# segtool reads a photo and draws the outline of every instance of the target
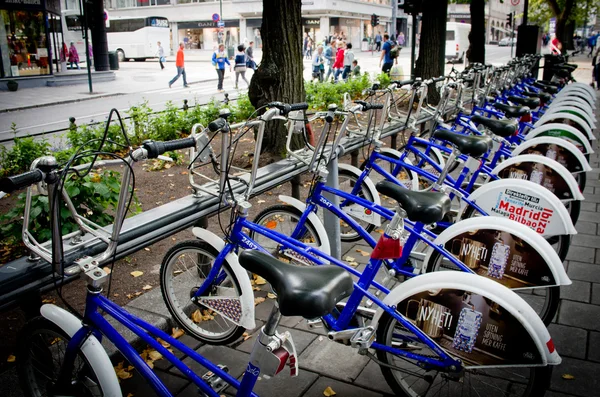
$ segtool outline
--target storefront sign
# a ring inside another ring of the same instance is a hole
[[[178,22],[178,29],[188,29],[209,28],[218,28],[218,23],[214,21],[194,21],[190,22]],[[224,27],[228,28],[229,27],[239,27],[239,20],[227,20],[223,21],[220,21],[224,23]]]
[[[42,10],[44,7],[42,0],[0,0],[0,9],[7,9],[28,10]]]
[[[302,25],[305,26],[320,26],[320,18],[302,18]]]
[[[449,13],[448,18],[463,19],[470,19],[471,17],[471,15],[470,14],[460,13]]]

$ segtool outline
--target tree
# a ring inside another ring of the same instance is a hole
[[[471,22],[471,30],[468,37],[470,44],[467,53],[469,62],[472,63],[476,62],[485,63],[485,0],[472,0],[470,4]]]
[[[446,26],[447,16],[448,0],[423,0],[423,8],[421,32],[419,48],[419,55],[415,65],[415,75],[424,79],[444,75]],[[439,94],[432,86],[428,93],[428,98],[430,102],[435,103],[439,102]]]
[[[304,102],[305,96],[303,73],[301,6],[301,0],[263,0],[263,8],[261,34],[263,45],[263,53],[260,65],[252,77],[249,88],[249,98],[253,106],[257,109],[272,101],[281,101],[287,103]],[[285,151],[286,133],[282,123],[278,121],[268,123],[263,140],[263,151],[276,155],[281,155]]]

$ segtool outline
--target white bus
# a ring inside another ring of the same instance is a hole
[[[170,52],[170,32],[168,19],[161,17],[124,17],[122,18],[111,18],[107,29],[108,51],[117,51],[120,61],[125,61],[132,59],[139,61],[157,57],[157,42],[160,41],[167,56]],[[67,46],[73,41],[79,54],[81,62],[85,60],[85,45],[83,37],[82,17],[77,10],[62,11],[62,25],[63,39]],[[91,32],[89,38],[91,44]]]
[[[120,61],[125,61],[132,59],[139,61],[144,61],[148,58],[157,58],[157,42],[160,41],[165,51],[165,55],[170,54],[170,34],[169,23],[167,19],[163,17],[124,17],[122,18],[111,18],[107,27],[108,47],[109,51],[117,51]]]

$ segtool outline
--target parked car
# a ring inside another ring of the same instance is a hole
[[[517,39],[515,38],[506,37],[502,39],[498,42],[499,47],[500,46],[507,46],[516,45]]]
[[[446,43],[445,58],[448,60],[457,60],[462,62],[469,46],[469,40],[468,36],[472,26],[469,24],[453,22],[448,22],[446,29]]]

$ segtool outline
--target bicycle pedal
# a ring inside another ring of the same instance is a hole
[[[376,333],[374,327],[370,326],[359,329],[350,339],[350,345],[355,348],[359,349],[359,353],[367,351],[370,347],[374,341],[376,337]]]
[[[307,319],[307,324],[309,328],[314,329],[319,328],[323,328],[323,323],[321,319],[319,318],[317,319]]]
[[[228,387],[228,383],[219,376],[212,371],[208,371],[203,375],[201,379],[205,381],[216,393],[219,393]],[[225,372],[228,373],[229,371],[228,367],[224,365],[219,364],[218,367]],[[206,396],[206,394],[202,393],[203,396]]]

